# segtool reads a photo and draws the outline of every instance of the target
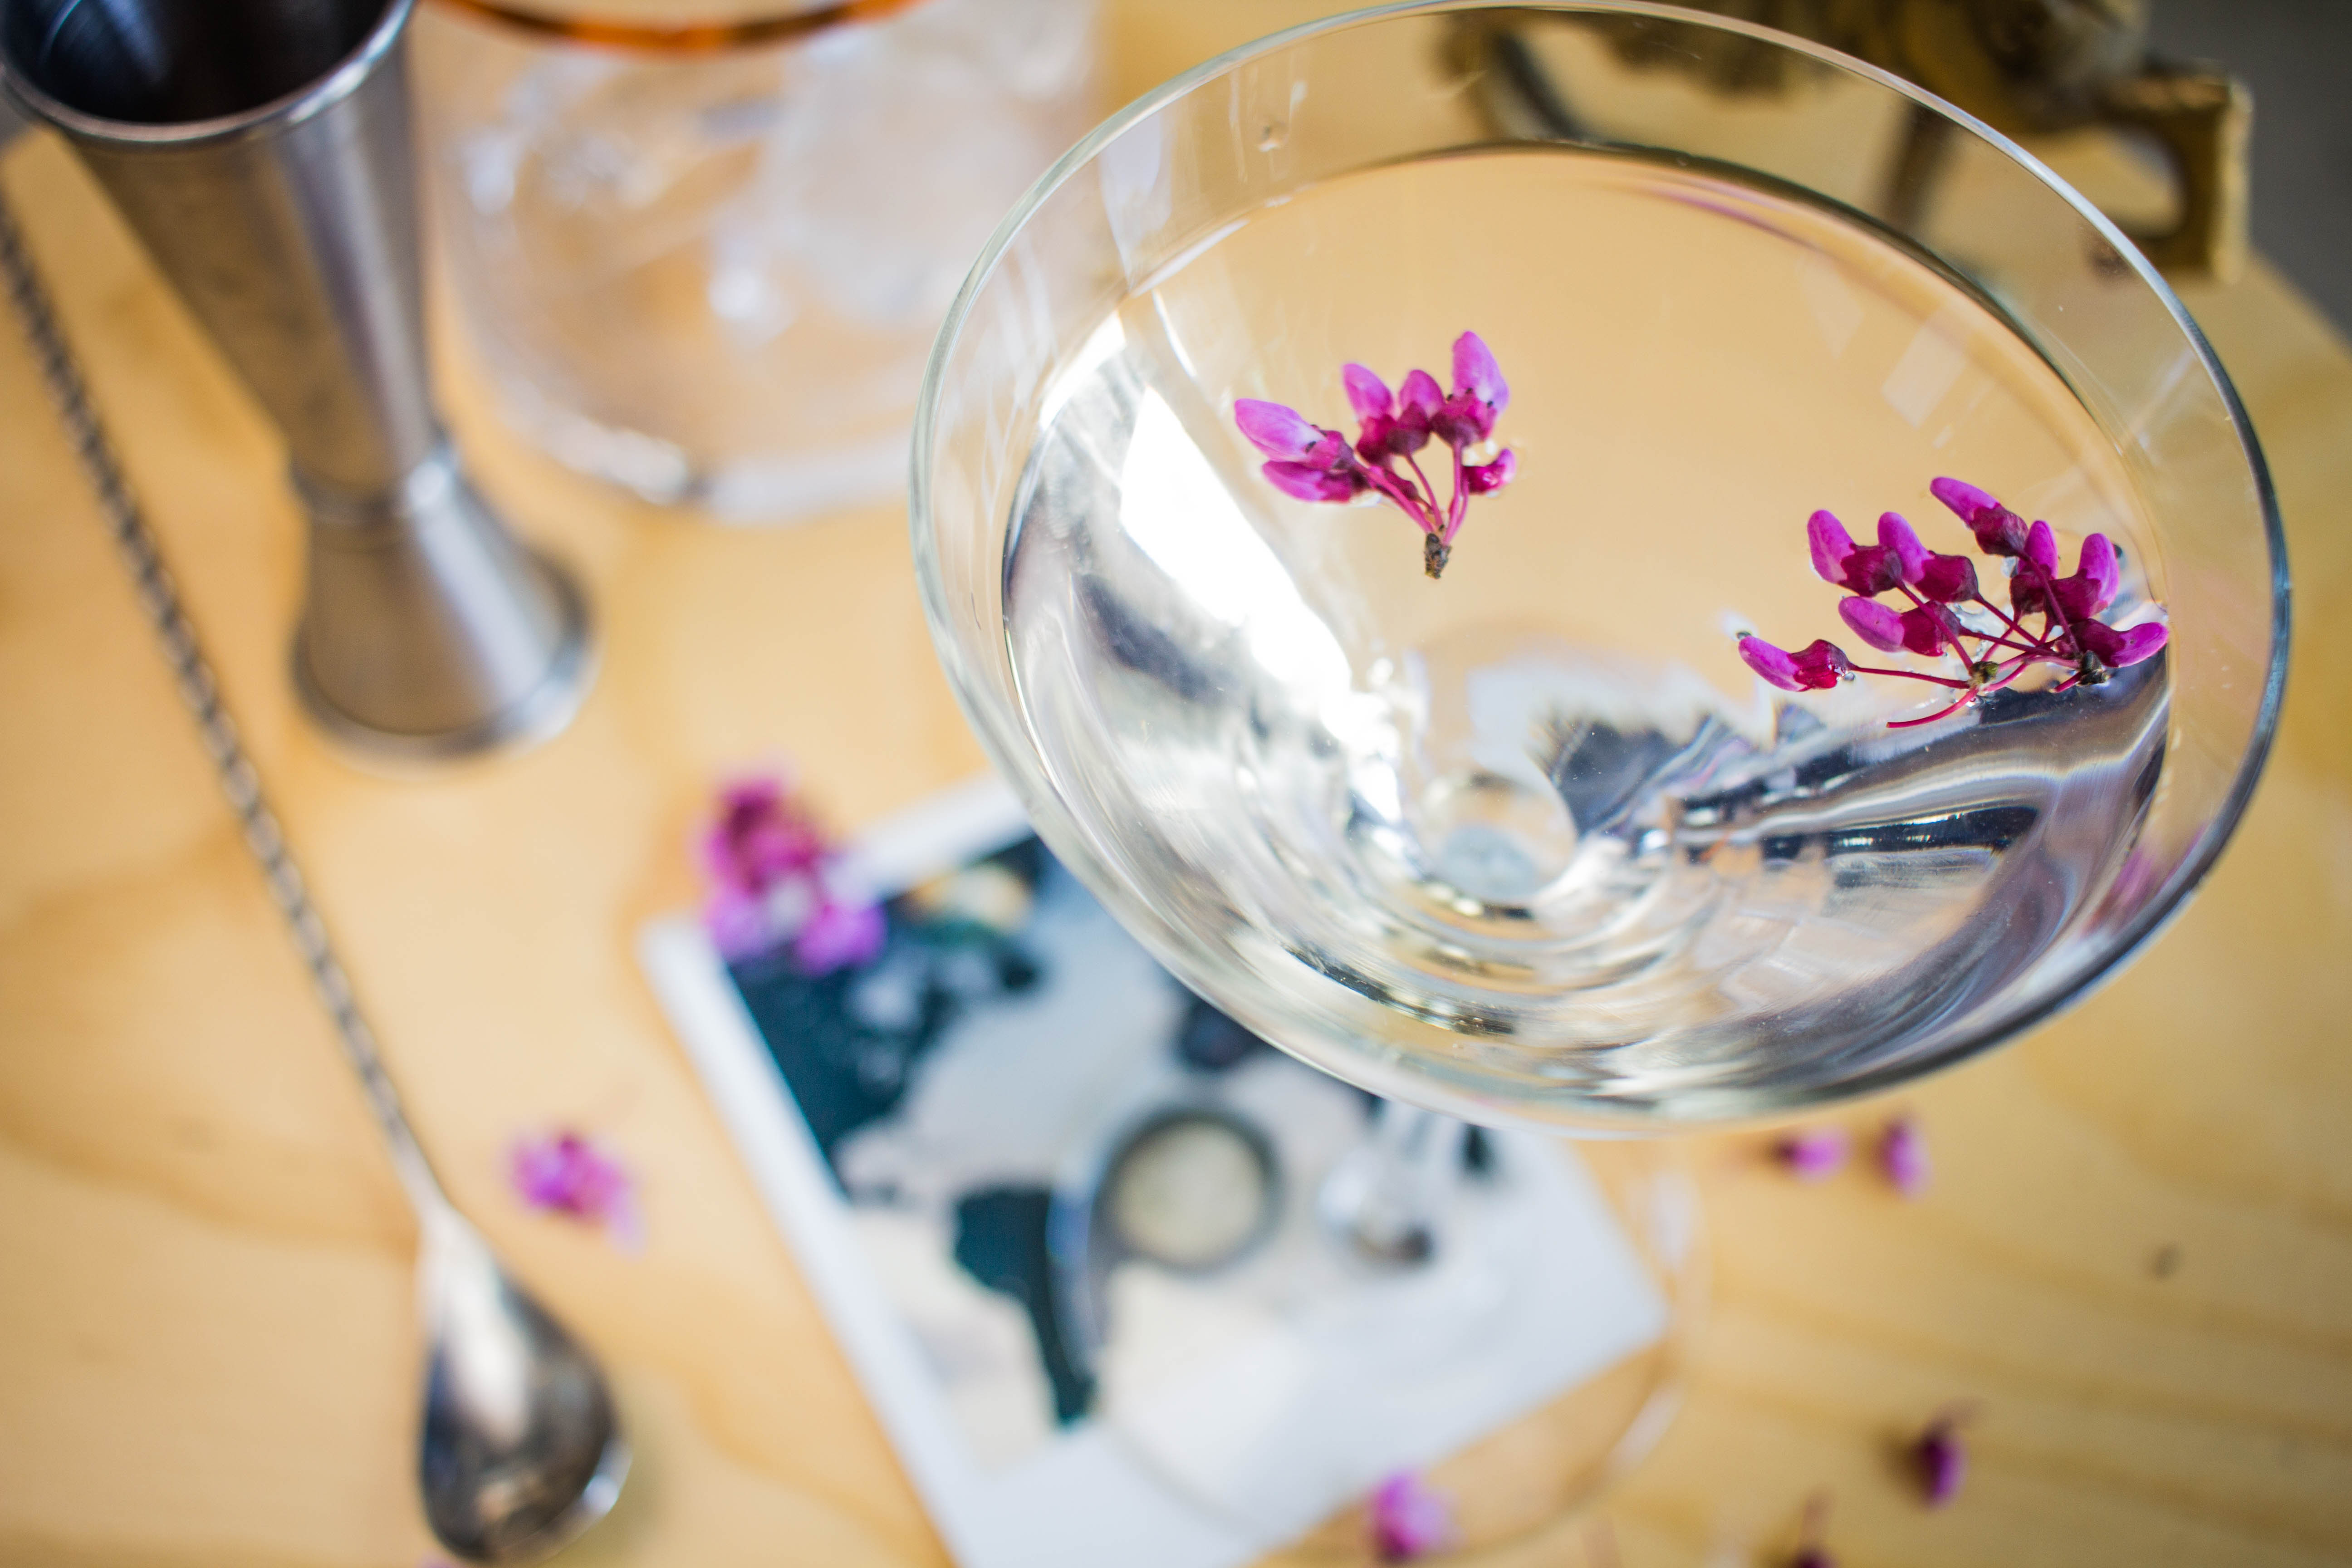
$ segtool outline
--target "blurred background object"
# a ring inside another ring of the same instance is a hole
[[[557,459],[660,503],[695,505],[731,522],[788,519],[894,494],[904,482],[906,426],[930,339],[972,257],[1013,200],[1097,117],[1092,0],[884,0],[683,24],[678,6],[524,13],[488,0],[427,6],[419,33],[420,102],[449,277],[468,336],[510,425]]]
[[[2220,68],[2172,63],[2149,50],[2148,0],[1688,0],[1693,7],[1765,25],[1841,49],[1919,84],[2010,136],[2026,142],[2101,128],[2122,135],[2162,183],[2149,214],[2129,200],[2107,212],[2156,265],[2176,274],[2234,278],[2245,260],[2250,91]],[[1481,95],[1498,132],[1517,139],[1579,141],[1581,110],[1542,58],[1540,13],[1517,21],[1465,18],[1459,47],[1465,61],[1485,66]],[[1777,96],[1799,89],[1803,68],[1761,40],[1724,33],[1697,48],[1652,17],[1631,15],[1612,30],[1618,55],[1637,68],[1675,70],[1731,95]],[[1939,190],[1954,178],[1955,126],[1936,112],[1916,107],[1893,149],[1874,209],[1894,229],[1916,234]]]

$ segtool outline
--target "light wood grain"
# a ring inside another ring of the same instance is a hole
[[[451,407],[484,481],[530,532],[585,569],[603,620],[604,673],[574,729],[541,751],[419,784],[355,773],[301,726],[283,676],[299,545],[269,431],[57,144],[33,138],[0,171],[364,996],[422,1132],[462,1205],[611,1364],[644,1457],[618,1513],[565,1558],[585,1564],[936,1564],[943,1554],[635,971],[628,945],[640,921],[690,896],[681,846],[712,778],[751,759],[787,754],[845,827],[873,818],[981,765],[922,630],[897,508],[786,531],[721,531],[618,501],[505,439],[457,376]],[[1861,1177],[1799,1189],[1762,1168],[1750,1138],[1699,1145],[1717,1296],[1687,1403],[1656,1454],[1602,1503],[1629,1564],[1752,1563],[1786,1550],[1801,1498],[1832,1489],[1838,1550],[1849,1563],[2305,1564],[2352,1561],[2352,645],[2332,634],[2352,609],[2352,353],[2262,267],[2238,286],[2190,295],[2268,445],[2294,551],[2299,637],[2285,724],[2258,800],[2210,888],[2122,980],[2020,1045],[1904,1096],[1933,1137],[1937,1184],[1908,1205]],[[411,1231],[387,1166],[212,783],[17,336],[0,330],[0,1563],[153,1568],[412,1568],[433,1553],[414,1506]],[[513,1205],[499,1175],[509,1137],[558,1121],[595,1127],[642,1172],[650,1245],[636,1258]],[[1127,90],[1308,8],[1225,5],[1115,10],[1116,86]],[[1891,1447],[1939,1405],[1981,1400],[1967,1496],[1929,1516],[1900,1482]],[[1581,1563],[1585,1523],[1568,1521],[1512,1561]],[[1892,1108],[1866,1104],[1838,1118],[1866,1131]]]

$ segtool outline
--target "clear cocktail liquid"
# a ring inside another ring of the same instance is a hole
[[[1045,394],[1006,550],[1007,636],[1027,721],[1062,795],[1101,860],[1181,926],[1216,932],[1241,987],[1273,996],[1318,976],[1443,1030],[1486,1072],[1672,1118],[1760,1108],[1793,1083],[1834,1080],[1841,1059],[1960,1015],[2067,934],[2122,865],[2165,755],[2165,660],[2063,694],[2053,668],[1939,724],[1889,730],[1943,703],[1938,689],[1875,677],[1797,697],[1763,688],[1736,656],[1741,629],[1792,648],[1826,635],[1861,654],[1806,556],[1805,518],[1826,506],[1865,540],[1882,510],[1903,511],[1933,548],[1973,555],[1989,584],[2000,572],[1927,490],[1937,475],[1963,478],[2057,529],[2067,570],[2084,534],[2105,531],[2125,552],[2124,621],[2150,595],[2145,528],[2126,471],[2064,384],[1995,311],[1916,256],[1840,214],[1659,160],[1567,150],[1514,150],[1402,163],[1320,185],[1210,237],[1118,305]],[[1466,328],[1490,343],[1514,392],[1496,435],[1519,454],[1517,481],[1474,504],[1443,581],[1426,579],[1415,527],[1385,505],[1313,506],[1275,492],[1230,418],[1235,396],[1267,397],[1351,431],[1339,367],[1360,360],[1394,384],[1415,364],[1446,379],[1448,344]]]

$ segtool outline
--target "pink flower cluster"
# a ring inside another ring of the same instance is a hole
[[[1476,333],[1465,331],[1453,344],[1453,387],[1448,393],[1426,371],[1412,369],[1394,393],[1373,371],[1352,362],[1342,368],[1342,381],[1360,428],[1352,444],[1341,432],[1316,426],[1289,406],[1258,399],[1236,399],[1234,417],[1242,433],[1269,458],[1261,470],[1276,488],[1302,501],[1345,503],[1371,491],[1406,513],[1424,532],[1424,566],[1429,577],[1440,577],[1472,497],[1498,491],[1515,477],[1517,459],[1507,447],[1482,463],[1470,462],[1471,451],[1489,442],[1496,418],[1509,404],[1509,390],[1492,354]],[[1443,508],[1417,455],[1433,439],[1445,443],[1453,454],[1450,495]]]
[[[2047,521],[2028,523],[1985,491],[1954,479],[1937,478],[1931,492],[1969,527],[1982,553],[2012,560],[2006,610],[1985,597],[1969,558],[1929,552],[1900,513],[1882,514],[1875,544],[1858,545],[1833,513],[1817,510],[1808,521],[1808,543],[1815,573],[1848,594],[1838,608],[1849,630],[1873,648],[1928,658],[1958,657],[1964,667],[1963,678],[1856,664],[1840,646],[1821,638],[1791,653],[1745,632],[1738,644],[1744,661],[1769,683],[1791,691],[1828,689],[1859,672],[1916,679],[1958,692],[1952,702],[1922,718],[1893,721],[1895,729],[1932,722],[2009,684],[2035,663],[2054,663],[2072,671],[2053,690],[2105,682],[2114,670],[2150,658],[2167,644],[2168,629],[2158,622],[2117,628],[2096,618],[2113,604],[2120,588],[2120,555],[2104,533],[2086,537],[2073,574],[2062,576],[2055,536]],[[1881,602],[1887,594],[1900,595],[1907,608]]]
[[[887,934],[884,912],[871,900],[845,897],[828,874],[835,857],[812,815],[779,778],[745,779],[720,791],[717,816],[703,837],[701,858],[712,889],[705,909],[705,924],[720,951],[731,961],[757,957],[789,944],[793,963],[805,974],[819,975],[866,962],[878,952]]]

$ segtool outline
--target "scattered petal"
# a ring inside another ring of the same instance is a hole
[[[1902,616],[1874,599],[1851,595],[1839,603],[1839,614],[1848,626],[1867,644],[1882,651],[1899,651],[1905,645],[1905,631]]]
[[[577,1134],[567,1131],[535,1139],[518,1139],[509,1151],[509,1180],[514,1192],[528,1205],[541,1212],[557,1213],[602,1226],[614,1243],[633,1251],[642,1243],[642,1229],[637,1215],[633,1179],[621,1163]]]
[[[869,905],[842,899],[829,883],[829,867],[835,857],[812,815],[778,776],[731,784],[719,793],[718,820],[703,837],[703,857],[710,885],[703,910],[705,929],[726,960],[739,963],[757,960],[789,944],[796,965],[813,975],[866,960],[878,948],[883,935],[882,912]]]
[[[1948,1412],[1932,1421],[1914,1444],[1913,1454],[1926,1501],[1929,1507],[1943,1507],[1955,1500],[1965,1479],[1968,1464],[1967,1451],[1958,1429],[1966,1418],[1966,1411]]]
[[[1443,1549],[1454,1541],[1455,1534],[1451,1500],[1445,1493],[1432,1488],[1414,1471],[1400,1471],[1381,1481],[1372,1493],[1369,1504],[1375,1550],[1384,1562],[1406,1562]]]
[[[1878,537],[1881,546],[1892,552],[1898,561],[1901,579],[1906,582],[1916,584],[1930,559],[1930,554],[1908,522],[1898,513],[1888,511],[1881,515],[1878,524]]]
[[[1289,459],[1306,458],[1323,440],[1326,434],[1290,407],[1263,400],[1241,397],[1234,404],[1234,421],[1246,438],[1271,458]]]
[[[1924,1133],[1916,1117],[1906,1113],[1896,1117],[1888,1123],[1880,1139],[1878,1152],[1882,1172],[1906,1198],[1916,1198],[1924,1194],[1931,1179],[1931,1167]]]
[[[1791,1568],[1835,1568],[1835,1560],[1823,1543],[1830,1505],[1826,1492],[1815,1494],[1807,1500],[1801,1525],[1798,1549],[1789,1561]]]
[[[1773,1145],[1773,1157],[1793,1175],[1804,1181],[1819,1181],[1834,1174],[1845,1165],[1851,1143],[1843,1129],[1831,1124],[1799,1130],[1784,1135]]]

